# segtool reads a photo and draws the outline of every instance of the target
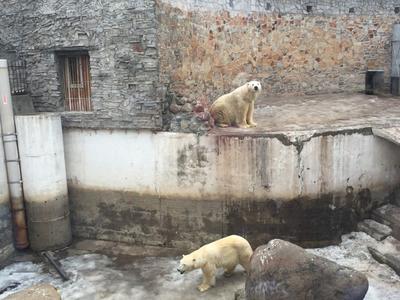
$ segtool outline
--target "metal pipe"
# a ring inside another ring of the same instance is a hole
[[[10,194],[10,202],[13,224],[13,228],[15,247],[18,249],[26,249],[29,245],[26,222],[25,210],[20,167],[16,132],[15,127],[13,109],[10,88],[7,64],[7,60],[0,59],[0,122],[2,129],[2,140],[4,148],[6,162],[7,176]]]
[[[400,96],[400,24],[394,24],[392,38],[392,52],[391,73],[391,93],[396,96]]]
[[[53,266],[56,270],[63,280],[64,281],[68,281],[69,279],[68,275],[67,274],[59,264],[52,256],[49,251],[45,251],[41,253]]]

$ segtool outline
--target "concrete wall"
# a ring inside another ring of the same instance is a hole
[[[87,50],[90,57],[93,113],[67,113],[64,118],[64,125],[77,127],[128,128],[149,128],[153,129],[161,127],[161,91],[158,82],[158,58],[156,36],[155,6],[153,0],[130,1],[126,0],[110,1],[45,0],[35,1],[21,1],[7,0],[2,2],[2,13],[0,17],[0,56],[10,56],[10,53],[27,61],[28,85],[36,111],[64,111],[63,95],[59,69],[58,51],[77,50]]]
[[[140,131],[66,129],[64,135],[67,174],[71,206],[73,230],[76,236],[157,245],[163,245],[190,248],[231,233],[237,233],[245,236],[256,246],[273,237],[279,237],[312,246],[336,242],[343,231],[350,230],[357,218],[367,216],[369,209],[390,198],[400,181],[400,159],[396,146],[372,135],[370,130],[317,135],[306,141],[293,144],[285,135],[244,136],[197,136],[192,134]]]
[[[12,238],[12,230],[11,217],[9,203],[9,193],[4,153],[3,145],[1,140],[1,136],[2,132],[0,126],[0,266],[3,262],[14,250]]]
[[[157,9],[160,26],[158,31],[161,81],[168,89],[166,101],[169,105],[169,113],[165,114],[165,128],[176,131],[195,131],[201,129],[204,122],[193,117],[192,110],[200,111],[219,96],[228,92],[247,81],[253,79],[261,80],[263,89],[262,99],[271,95],[294,94],[313,94],[363,91],[365,84],[365,71],[369,69],[381,69],[385,71],[385,84],[387,92],[390,81],[391,43],[393,24],[400,21],[399,14],[395,12],[395,7],[400,7],[400,1],[345,1],[341,0],[329,1],[318,0],[314,1],[287,0],[283,1],[255,0],[250,1],[238,0],[199,1],[195,0],[159,0]],[[312,11],[307,12],[307,6],[312,6]]]

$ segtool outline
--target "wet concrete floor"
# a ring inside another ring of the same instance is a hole
[[[0,299],[4,299],[8,295],[37,283],[50,283],[57,288],[63,299],[73,300],[80,299],[146,300],[159,299],[165,300],[220,299],[234,299],[234,292],[244,286],[245,274],[239,267],[231,278],[224,278],[221,269],[218,274],[216,287],[204,293],[197,292],[196,286],[200,283],[202,275],[200,270],[182,275],[175,271],[181,254],[175,249],[133,246],[111,242],[82,240],[74,243],[71,247],[54,253],[70,277],[69,281],[62,281],[54,269],[42,261],[38,255],[30,253],[19,254],[9,261],[9,265],[0,270],[0,295]],[[355,268],[368,276],[370,286],[365,300],[391,300],[400,299],[400,279],[392,269],[375,261],[368,252],[367,246],[372,246],[379,242],[364,233],[358,232],[344,235],[340,245],[308,250],[344,265]],[[9,287],[8,291],[3,289]]]
[[[70,277],[69,281],[63,282],[54,269],[42,261],[39,255],[33,254],[23,254],[11,259],[10,264],[0,271],[0,290],[8,285],[11,289],[0,294],[0,299],[4,299],[9,294],[38,283],[50,283],[58,289],[63,299],[73,300],[77,299],[142,300],[158,299],[169,300],[185,299],[189,300],[196,299],[233,299],[235,291],[244,286],[245,275],[242,268],[238,267],[233,276],[229,278],[225,278],[221,269],[217,276],[217,286],[204,294],[197,291],[196,286],[201,282],[202,276],[201,271],[197,270],[183,275],[176,271],[180,257],[174,249],[133,247],[121,244],[97,241],[89,241],[85,240],[74,244],[71,248],[55,253],[55,257],[59,259],[64,269]],[[142,255],[151,255],[146,257]]]

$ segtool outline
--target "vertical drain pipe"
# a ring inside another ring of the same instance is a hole
[[[391,73],[391,91],[392,95],[396,96],[400,96],[400,24],[394,24],[392,38],[392,52]]]
[[[4,145],[4,149],[6,162],[7,174],[10,196],[10,203],[12,215],[15,246],[18,249],[26,249],[29,245],[27,231],[23,193],[20,168],[20,164],[15,126],[9,80],[7,64],[6,60],[0,58],[0,120],[2,128],[2,141]]]

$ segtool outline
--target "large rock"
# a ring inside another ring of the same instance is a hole
[[[372,212],[372,219],[373,219],[390,227],[391,227],[392,231],[391,235],[397,239],[400,239],[400,207],[391,204],[387,204],[376,209]]]
[[[37,284],[21,291],[13,294],[5,298],[5,300],[61,300],[61,298],[58,292],[55,287],[49,284]]]
[[[344,299],[348,300],[363,299],[368,289],[368,281],[365,275],[357,271],[337,264],[331,261],[307,252],[300,247],[285,241],[276,239],[271,241],[266,245],[261,246],[256,249],[251,259],[251,264],[245,287],[247,300],[257,300],[266,299],[270,300],[281,299],[322,299],[326,300],[337,299]]]
[[[390,267],[400,276],[400,241],[399,241],[391,236],[389,236],[382,242],[378,244],[374,247],[368,247],[368,249],[374,259],[381,263],[388,265]]]
[[[360,222],[358,223],[357,228],[358,230],[366,233],[378,241],[380,241],[384,239],[389,236],[392,232],[391,228],[388,226],[377,222],[371,219],[367,219]]]

